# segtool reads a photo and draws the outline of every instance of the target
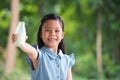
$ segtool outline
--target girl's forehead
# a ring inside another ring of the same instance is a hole
[[[60,24],[59,20],[48,20],[44,22],[43,27],[46,28],[62,28],[61,24]]]

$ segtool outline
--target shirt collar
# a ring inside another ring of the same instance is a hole
[[[44,46],[45,47],[40,48],[48,52],[45,53],[51,58],[54,59],[58,57],[59,55],[60,60],[63,56],[63,53],[61,49],[60,49],[58,54],[55,53],[48,48]]]

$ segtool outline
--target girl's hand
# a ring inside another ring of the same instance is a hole
[[[12,42],[14,43],[16,40],[16,34],[12,34]],[[28,36],[25,37],[27,41],[28,37]]]

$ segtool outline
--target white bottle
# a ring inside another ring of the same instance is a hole
[[[15,32],[16,38],[15,45],[17,46],[21,46],[25,44],[26,38],[26,34],[25,23],[20,21],[18,24],[18,25]]]

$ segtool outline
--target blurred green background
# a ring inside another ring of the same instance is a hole
[[[61,16],[65,24],[65,42],[67,50],[68,55],[69,54],[73,52],[75,54],[75,58],[76,62],[75,65],[72,70],[73,72],[73,80],[119,80],[120,78],[120,16],[120,0],[19,0],[19,21],[24,21],[26,24],[26,29],[28,37],[30,38],[26,41],[32,45],[32,44],[36,43],[36,37],[41,18],[46,14],[51,13],[56,13]],[[30,71],[25,59],[26,55],[18,48],[17,49],[17,53],[15,61],[14,68],[9,74],[5,74],[6,55],[7,55],[6,51],[11,21],[11,1],[13,0],[2,0],[0,3],[0,80],[30,80]],[[100,40],[101,45],[98,45],[100,48],[97,47],[97,39]],[[102,52],[98,53],[97,52],[98,48]],[[98,65],[100,60],[101,60],[102,64]],[[97,66],[102,66],[99,68]],[[101,56],[97,55],[100,54]],[[98,35],[100,34],[101,36]]]

